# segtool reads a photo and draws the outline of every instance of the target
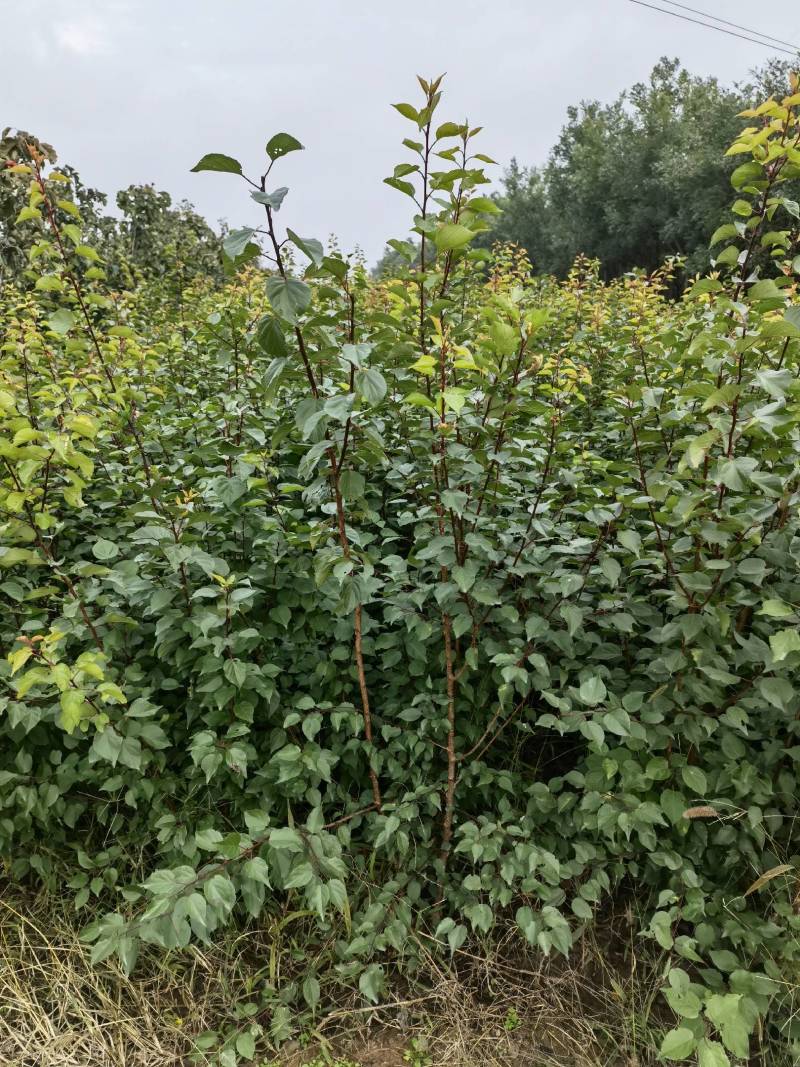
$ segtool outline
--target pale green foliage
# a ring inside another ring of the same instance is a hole
[[[77,171],[68,165],[59,168],[71,185],[71,196],[65,205],[56,205],[56,213],[68,224],[79,214],[86,258],[100,254],[108,266],[110,279],[115,287],[135,287],[144,279],[158,278],[162,289],[175,301],[180,289],[199,277],[220,280],[223,274],[218,236],[186,200],[174,206],[170,195],[149,185],[132,185],[116,194],[117,215],[105,214],[107,195],[83,184]],[[24,288],[36,282],[37,274],[28,256],[35,231],[33,224],[42,217],[38,207],[29,203],[24,183],[4,181],[0,185],[0,282],[12,282]],[[55,150],[24,131],[6,129],[0,141],[0,169],[14,162],[29,163],[32,150],[54,165],[57,159]],[[75,267],[81,276],[87,264],[78,263]]]

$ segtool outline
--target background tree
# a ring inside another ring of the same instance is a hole
[[[74,167],[66,164],[59,168],[69,180],[86,237],[110,266],[111,278],[115,285],[130,286],[132,269],[144,278],[163,278],[172,274],[184,284],[199,276],[207,276],[219,282],[222,278],[222,260],[218,237],[203,217],[185,200],[174,206],[170,195],[149,185],[130,185],[116,195],[117,217],[106,213],[108,195],[85,184]],[[0,281],[21,281],[28,266],[28,255],[34,231],[28,226],[15,226],[20,211],[27,202],[27,191],[18,183],[4,181],[0,187]],[[55,165],[58,156],[52,146],[25,131],[5,128],[0,139],[0,168],[30,161],[30,149],[35,148],[43,160]]]
[[[497,216],[491,237],[523,244],[539,271],[564,276],[580,252],[600,260],[604,277],[613,277],[638,266],[653,271],[668,255],[684,255],[689,274],[708,266],[708,236],[726,216],[731,199],[729,176],[736,162],[723,153],[743,123],[736,114],[755,100],[784,89],[789,65],[777,60],[754,72],[753,84],[724,87],[714,78],[696,77],[681,67],[678,60],[664,58],[655,66],[647,83],[638,83],[608,106],[593,100],[568,109],[568,120],[544,167],[524,168],[514,159],[503,178],[502,215]]]
[[[27,201],[26,191],[17,183],[5,181],[0,184],[0,284],[9,277],[16,276],[23,270],[27,259],[28,241],[24,232],[15,227],[15,220]],[[45,161],[52,163],[56,161],[56,152],[52,146],[40,141],[28,132],[5,127],[0,136],[0,170],[28,160],[29,156],[28,145],[35,145]]]
[[[184,200],[174,206],[170,195],[149,184],[131,185],[117,193],[116,203],[121,215],[113,236],[117,252],[147,276],[163,276],[177,270],[186,280],[199,275],[207,275],[219,281],[223,275],[219,238],[189,202]]]

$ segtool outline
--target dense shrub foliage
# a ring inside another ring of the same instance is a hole
[[[665,995],[678,1020],[664,1038],[663,1055],[716,1067],[744,1057],[767,1026],[792,1041],[792,989],[800,956],[795,891],[800,633],[798,207],[781,190],[800,170],[797,80],[789,96],[754,110],[734,147],[735,220],[714,234],[714,267],[677,305],[664,299],[669,270],[602,284],[595,262],[578,261],[564,284],[531,277],[523,254],[470,248],[496,208],[482,190],[489,158],[472,148],[478,129],[435,120],[440,84],[422,81],[422,106],[396,105],[409,122],[408,157],[387,180],[413,204],[413,239],[392,245],[408,266],[377,283],[341,254],[277,225],[292,201],[273,179],[283,155],[303,147],[287,133],[268,141],[265,175],[251,180],[231,156],[208,154],[194,170],[223,172],[250,192],[254,224],[228,234],[224,251],[239,269],[227,285],[109,287],[109,267],[86,242],[70,182],[32,147],[1,179],[28,191],[18,224],[29,229],[28,274],[2,294],[0,549],[3,654],[0,732],[0,844],[7,876],[74,890],[77,908],[102,914],[86,930],[96,962],[114,954],[132,969],[140,941],[178,949],[248,915],[279,930],[302,915],[315,921],[320,952],[301,983],[272,981],[271,1039],[289,1034],[294,1011],[314,1010],[329,987],[352,984],[377,1002],[394,968],[414,974],[422,944],[452,953],[509,914],[532,945],[566,954],[615,894],[635,895],[644,936],[665,951]],[[260,241],[267,270],[252,265]]]

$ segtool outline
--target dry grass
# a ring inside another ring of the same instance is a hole
[[[85,950],[78,940],[78,927],[49,911],[44,902],[32,905],[19,898],[0,900],[0,1063],[5,1067],[129,1067],[146,1067],[178,1063],[186,1042],[164,1013],[164,991],[174,986],[174,977],[155,971],[140,980],[129,982],[112,969],[95,970],[89,965]]]
[[[652,967],[641,964],[623,936],[630,926],[621,918],[611,938],[606,930],[603,948],[588,938],[568,963],[519,954],[518,937],[495,946],[491,956],[460,950],[454,967],[427,953],[424,992],[401,993],[390,1005],[367,1009],[354,996],[320,1020],[304,1052],[297,1043],[283,1048],[279,1063],[294,1067],[321,1053],[345,1056],[366,1067],[577,1067],[648,1067],[656,1062],[650,1024],[657,999]],[[192,1035],[231,1023],[234,1006],[257,995],[266,977],[271,944],[266,931],[250,930],[209,951],[193,950],[178,954],[145,953],[133,979],[127,980],[113,965],[92,969],[78,937],[79,921],[58,913],[46,898],[30,899],[7,891],[0,899],[0,1066],[9,1067],[188,1067]],[[418,1057],[403,1059],[413,1045]]]

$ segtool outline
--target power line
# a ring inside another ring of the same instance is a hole
[[[700,15],[715,22],[723,24],[767,40],[776,44],[788,47],[796,51],[800,51],[800,47],[795,45],[791,42],[771,36],[719,17],[702,10],[692,8],[675,0],[661,0],[662,3],[666,3],[669,7],[674,7]]]
[[[630,2],[679,19],[708,28],[727,35],[769,48],[774,51],[779,51],[796,58],[797,50],[769,44],[765,41],[744,35],[711,23],[703,21],[648,3],[643,0],[628,0]]]

